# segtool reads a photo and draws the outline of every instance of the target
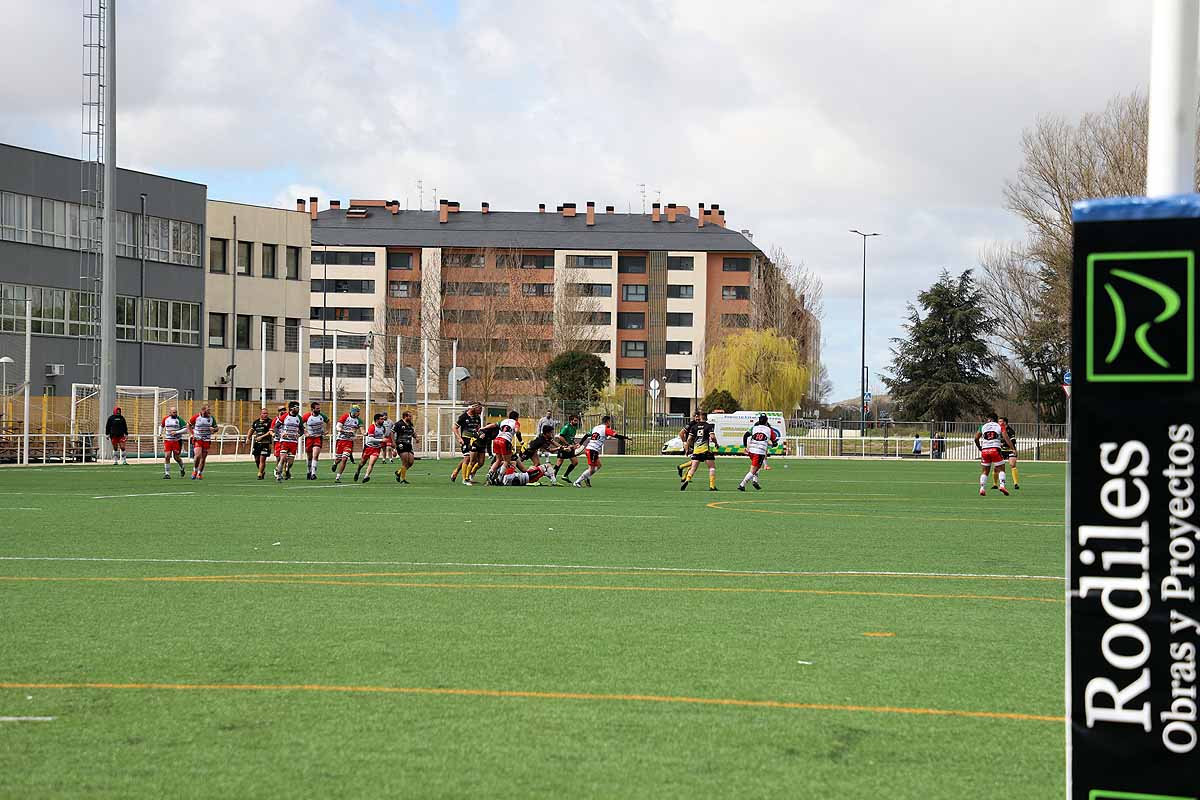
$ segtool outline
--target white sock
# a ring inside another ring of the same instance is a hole
[[[747,482],[755,479],[753,472],[748,472],[741,481],[739,485],[744,486]]]
[[[998,478],[999,486],[1004,488],[1006,479],[1005,472],[1000,472]]]
[[[982,473],[979,480],[980,488],[982,490],[986,489],[987,473]]]
[[[592,472],[590,468],[588,468],[578,477],[575,483],[579,483],[589,478]]]

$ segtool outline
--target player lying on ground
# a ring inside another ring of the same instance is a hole
[[[202,404],[200,412],[192,417],[188,424],[188,429],[191,435],[192,442],[193,468],[191,478],[195,480],[203,478],[203,473],[215,428],[215,420],[212,415],[207,404]]]
[[[352,456],[354,442],[361,426],[360,409],[358,405],[353,405],[348,413],[344,414],[337,422],[335,428],[335,483],[341,483],[343,473],[346,467],[347,462]]]
[[[414,444],[420,440],[416,434],[411,412],[406,411],[401,414],[401,419],[391,427],[391,436],[401,465],[395,474],[398,482],[407,484],[407,474],[415,461]]]
[[[364,438],[364,448],[362,452],[362,460],[355,472],[353,480],[357,482],[365,466],[365,473],[362,477],[362,482],[367,484],[370,480],[374,465],[381,456],[386,434],[382,421],[384,415],[380,413],[375,413],[371,424],[367,428]]]
[[[511,486],[524,486],[538,482],[546,473],[547,467],[534,466],[527,470],[519,469],[511,464],[496,481],[496,485]]]
[[[105,425],[105,434],[110,440],[113,450],[113,465],[127,465],[126,444],[128,433],[128,427],[120,406],[115,406]]]
[[[743,434],[743,446],[749,457],[751,466],[750,470],[743,478],[737,488],[744,493],[746,483],[751,482],[756,490],[760,490],[761,486],[758,480],[758,473],[766,461],[769,448],[778,442],[778,433],[768,425],[766,414],[760,414],[755,425]]]
[[[686,490],[690,484],[698,467],[702,463],[708,462],[709,482],[709,491],[716,491],[715,450],[717,446],[715,431],[715,426],[707,421],[707,413],[698,411],[699,422],[695,421],[689,425],[689,436],[688,445],[692,453],[690,467],[681,480],[680,491]]]
[[[297,454],[299,442],[303,431],[303,423],[300,416],[300,407],[298,402],[293,401],[289,404],[288,413],[275,423],[279,430],[279,446],[274,474],[276,482],[291,479],[291,469]]]
[[[268,409],[264,407],[260,411],[260,417],[252,422],[246,438],[247,443],[251,445],[251,450],[257,469],[257,480],[264,480],[267,459],[272,447],[272,423]]]
[[[979,480],[979,496],[986,496],[987,475],[994,469],[996,471],[999,491],[1006,496],[1009,494],[1005,484],[1004,459],[1001,452],[1003,447],[1010,450],[1015,449],[1004,428],[1000,425],[996,413],[988,415],[988,420],[975,435],[974,441],[981,455],[981,472]]]
[[[310,402],[310,411],[301,418],[304,425],[304,449],[307,461],[307,480],[316,480],[320,454],[324,437],[328,427],[328,418],[322,413],[320,402]]]
[[[180,477],[184,477],[186,473],[181,456],[183,435],[186,431],[186,423],[178,414],[177,407],[170,407],[167,416],[163,418],[160,426],[164,442],[164,479],[170,479],[170,464],[173,457],[179,467]]]

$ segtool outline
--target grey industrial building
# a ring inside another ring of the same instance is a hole
[[[86,308],[93,299],[81,277],[81,227],[86,236],[88,208],[81,205],[81,161],[0,143],[0,356],[8,355],[23,363],[25,299],[33,299],[31,378],[33,395],[69,395],[73,383],[91,383],[93,375],[88,349],[79,345],[88,333]],[[152,385],[179,389],[181,399],[190,398],[203,382],[204,349],[202,335],[205,289],[204,254],[207,186],[119,168],[115,189],[117,221],[117,329],[116,378],[119,385]]]

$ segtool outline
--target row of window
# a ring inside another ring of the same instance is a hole
[[[365,350],[368,346],[368,335],[355,335],[341,334],[339,335],[311,335],[309,341],[309,349],[340,349]]]
[[[15,284],[0,284],[0,332],[25,333],[26,302],[29,301],[31,319],[30,328],[33,334],[79,337],[96,335],[98,323],[98,303],[95,293],[46,287],[32,287]],[[196,346],[200,345],[200,305],[196,303],[146,298],[118,295],[116,299],[115,336],[119,341],[139,341],[139,330],[142,342]]]
[[[638,358],[644,358],[647,354],[647,342],[643,340],[623,340],[622,344],[621,355],[625,357]],[[692,351],[692,342],[683,340],[667,340],[665,350],[667,355],[690,355]]]
[[[320,307],[312,306],[310,310],[310,320],[370,322],[374,321],[374,309],[369,307],[365,308],[351,307]]]
[[[230,241],[226,239],[209,238],[209,272],[223,274],[228,273],[228,253]],[[279,252],[279,245],[262,243],[260,273],[262,278],[277,278],[279,274],[278,256]],[[254,242],[238,240],[237,245],[236,274],[240,276],[254,276],[253,254]],[[284,274],[287,280],[300,280],[300,273],[301,247],[285,246],[285,264]]]
[[[618,383],[629,383],[637,385],[643,385],[645,381],[645,370],[640,368],[632,369],[617,369],[616,379]],[[667,383],[691,384],[693,377],[692,370],[666,370],[664,376]]]
[[[364,266],[375,266],[375,253],[331,250],[314,246],[311,251],[311,263],[315,265]],[[411,254],[405,253],[388,253],[388,268],[405,269],[411,268]],[[397,266],[392,266],[393,255],[396,257]],[[408,266],[399,266],[402,262]]]
[[[375,266],[375,252],[344,251],[312,248],[311,264],[350,266]],[[533,254],[517,256],[503,254],[496,257],[497,267],[504,268],[518,266],[525,269],[554,269],[554,256],[547,254]],[[477,252],[447,252],[442,255],[442,266],[450,268],[483,268],[486,264],[485,254]],[[566,264],[570,268],[612,269],[612,255],[567,255]],[[618,256],[618,273],[643,274],[647,273],[647,256]],[[387,252],[387,269],[412,269],[412,254],[404,252]],[[724,257],[722,264],[723,272],[750,272],[751,259],[747,257]],[[667,256],[667,269],[677,271],[694,271],[694,256]]]
[[[311,279],[311,293],[342,293],[373,294],[375,290],[375,280],[344,279]]]
[[[586,283],[573,283],[571,287],[571,295],[581,297],[611,297],[613,289],[612,284]],[[648,284],[622,284],[621,289],[621,300],[628,302],[646,302],[648,298]],[[668,284],[666,298],[673,299],[694,299],[694,286],[683,284]],[[750,299],[750,286],[722,286],[722,300]]]
[[[260,348],[268,351],[276,351],[279,333],[278,318],[273,316],[262,316],[259,321],[260,325],[255,327],[253,315],[237,314],[234,323],[234,347],[239,350],[253,350],[253,331],[265,324],[265,328],[260,335]],[[208,317],[208,328],[207,345],[212,348],[228,348],[228,321],[229,317],[228,313],[209,312]],[[295,352],[299,351],[301,319],[297,318],[285,318],[283,330],[284,352]]]
[[[54,200],[9,192],[0,192],[0,240],[13,241],[78,250],[83,249],[98,250],[101,229],[91,207],[73,202]],[[138,246],[139,241],[147,259],[151,260],[197,267],[201,266],[202,233],[200,224],[146,215],[144,220],[141,215],[123,211],[114,211],[116,255],[134,258],[141,257]]]
[[[338,363],[337,368],[337,376],[349,378],[366,378],[368,366],[366,363]],[[309,377],[333,377],[333,362],[315,363],[309,363]]]

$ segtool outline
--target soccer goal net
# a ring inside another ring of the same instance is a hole
[[[144,386],[117,386],[116,406],[120,407],[128,427],[127,449],[130,457],[153,456],[158,452],[158,423],[178,400],[178,391],[172,388]],[[70,415],[70,430],[72,438],[85,440],[94,458],[104,435],[105,424],[113,410],[99,408],[99,387],[91,384],[72,384]]]

